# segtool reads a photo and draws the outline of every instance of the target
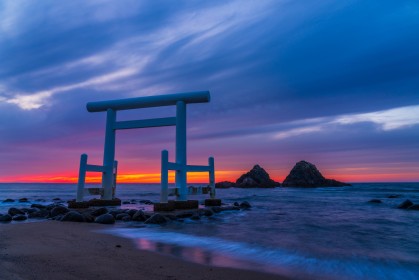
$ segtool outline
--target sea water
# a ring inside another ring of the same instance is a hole
[[[211,265],[250,269],[282,274],[303,279],[419,279],[419,211],[397,209],[397,205],[407,199],[419,204],[419,183],[364,183],[347,187],[325,188],[221,189],[217,190],[217,195],[225,203],[248,201],[252,206],[251,210],[227,211],[197,221],[188,219],[168,223],[162,226],[146,225],[135,222],[121,223],[106,232],[132,239],[139,249],[149,250],[182,258],[188,261]],[[0,213],[6,212],[9,207],[26,207],[36,200],[43,199],[40,203],[49,204],[55,197],[65,201],[74,198],[76,186],[71,184],[0,184],[0,201],[7,198],[18,199],[24,197],[30,199],[29,203],[0,203]],[[133,199],[159,201],[159,185],[127,184],[118,186],[117,194],[124,202]],[[149,210],[150,205],[138,204],[124,204],[122,208],[135,208]],[[368,203],[373,198],[380,199],[383,203]],[[197,196],[201,200],[206,197]]]

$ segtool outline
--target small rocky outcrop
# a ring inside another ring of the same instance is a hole
[[[379,199],[372,199],[367,202],[371,203],[375,203],[378,204],[383,202]]]
[[[419,210],[419,204],[414,204],[408,208],[406,209],[411,210]]]
[[[276,182],[270,178],[269,174],[261,167],[259,165],[255,165],[250,171],[245,174],[242,175],[236,182],[236,187],[241,188],[271,188],[275,187],[280,186],[280,183]]]
[[[346,186],[350,186],[350,184],[345,183],[337,181],[333,179],[328,179],[324,177],[316,167],[315,165],[305,161],[301,161],[296,163],[296,164],[292,169],[282,184],[283,187],[329,187]]]
[[[402,202],[402,203],[397,206],[397,208],[402,209],[407,209],[412,206],[414,205],[413,202],[408,199],[406,199],[406,200]]]

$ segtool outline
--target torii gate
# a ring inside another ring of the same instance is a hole
[[[169,126],[176,126],[176,163],[168,162],[168,153],[166,150],[162,151],[161,176],[162,191],[161,192],[161,203],[167,203],[169,194],[168,185],[168,170],[176,170],[175,176],[176,186],[175,192],[179,201],[186,201],[188,193],[187,182],[187,172],[209,172],[209,188],[200,190],[204,192],[210,192],[211,198],[215,198],[215,192],[214,159],[210,157],[208,166],[187,165],[186,110],[186,104],[195,103],[205,103],[210,101],[210,95],[209,91],[202,91],[198,92],[180,93],[175,94],[132,98],[116,100],[93,102],[89,102],[86,107],[89,112],[107,112],[103,166],[87,164],[87,154],[81,155],[78,185],[76,202],[82,202],[85,193],[92,194],[100,194],[102,200],[111,200],[115,198],[115,193],[117,169],[117,163],[115,160],[115,142],[116,130]],[[116,111],[123,110],[167,106],[176,105],[176,117],[158,118],[141,120],[121,121],[116,120]],[[85,176],[87,171],[102,172],[102,188],[98,189],[93,188],[89,189],[85,189]],[[196,187],[191,193],[197,193]]]

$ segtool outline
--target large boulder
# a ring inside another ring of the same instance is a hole
[[[15,221],[22,221],[27,220],[27,219],[26,215],[23,215],[19,214],[14,216],[11,218]]]
[[[115,223],[115,219],[114,216],[108,213],[104,214],[103,214],[97,217],[96,216],[95,223],[106,224],[113,224]]]
[[[8,214],[2,215],[1,213],[0,215],[0,222],[10,222],[12,220],[12,216]]]
[[[51,209],[50,214],[50,215],[52,218],[57,216],[59,215],[63,215],[67,213],[68,211],[69,213],[69,209],[63,206],[55,206],[55,207]]]
[[[8,210],[8,214],[12,216],[19,215],[24,215],[25,213],[25,212],[19,209],[13,207]]]
[[[92,216],[97,217],[104,214],[108,213],[108,209],[105,207],[100,207],[102,208],[98,208],[92,211],[91,214]]]
[[[163,224],[167,222],[167,219],[162,215],[158,213],[156,213],[145,221],[146,224]]]
[[[28,213],[28,218],[44,218],[48,217],[49,213],[49,211],[45,209],[40,209],[42,210],[36,211],[38,212]]]
[[[146,221],[148,219],[144,212],[142,210],[138,210],[132,217],[132,220],[135,221]]]
[[[271,188],[279,186],[281,184],[272,180],[267,172],[261,167],[259,165],[255,165],[250,171],[245,174],[242,175],[236,182],[236,187],[241,188]]]
[[[67,212],[62,218],[61,221],[66,222],[84,222],[85,220],[82,214],[76,211],[69,211],[71,212]]]
[[[326,179],[319,171],[314,164],[304,161],[300,161],[293,167],[291,171],[282,184],[283,187],[328,187],[347,186],[351,185],[346,183],[341,182],[331,179]]]

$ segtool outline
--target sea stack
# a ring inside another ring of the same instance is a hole
[[[261,167],[259,165],[255,165],[250,171],[245,174],[241,175],[240,178],[237,179],[235,188],[236,187],[241,188],[271,188],[275,187],[280,186],[280,183],[276,182],[270,178],[269,174]]]
[[[329,187],[346,186],[350,186],[350,184],[345,183],[337,181],[333,179],[328,179],[324,177],[316,167],[315,165],[306,161],[301,161],[296,163],[296,165],[292,169],[282,184],[283,187]]]

